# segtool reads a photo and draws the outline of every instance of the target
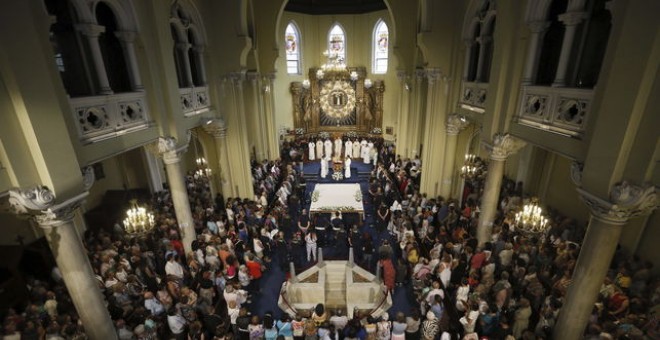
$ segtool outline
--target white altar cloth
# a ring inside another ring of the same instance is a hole
[[[343,212],[351,212],[363,214],[364,208],[360,186],[358,183],[334,183],[332,184],[317,184],[312,195],[312,201],[310,207],[310,213],[330,212],[340,210]],[[356,196],[359,196],[359,201],[356,201]]]

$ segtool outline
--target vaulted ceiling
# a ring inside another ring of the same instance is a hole
[[[387,7],[383,0],[289,0],[286,6],[285,10],[288,11],[314,15],[339,14],[361,14],[386,9]]]

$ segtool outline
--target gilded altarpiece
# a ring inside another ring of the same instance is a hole
[[[342,133],[353,131],[357,133],[381,133],[382,126],[384,81],[371,81],[366,79],[366,69],[362,67],[348,67],[340,70],[332,70],[317,68],[310,68],[308,81],[291,83],[291,88],[295,129],[306,134],[313,134],[321,132]]]

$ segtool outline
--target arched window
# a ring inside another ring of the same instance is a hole
[[[373,32],[372,43],[373,48],[372,49],[373,53],[372,62],[372,73],[377,74],[384,74],[387,72],[388,62],[388,58],[389,36],[387,24],[383,20],[379,19],[376,24]]]
[[[174,42],[174,48],[173,53],[177,75],[178,84],[180,88],[200,87],[206,85],[206,80],[204,60],[203,54],[205,45],[201,30],[201,26],[198,20],[198,16],[193,15],[195,12],[194,7],[182,1],[183,2],[175,2],[170,13],[170,25],[172,38]]]
[[[136,25],[128,9],[132,4],[125,0],[109,2],[94,0],[79,0],[74,2],[67,0],[45,0],[46,7],[50,15],[55,17],[55,23],[51,25],[50,36],[56,65],[68,94],[72,97],[100,95],[108,95],[118,92],[141,91],[143,89],[133,42],[136,36]]]
[[[469,82],[480,82],[487,83],[489,79],[494,44],[493,39],[495,24],[496,12],[492,0],[480,1],[477,9],[466,19],[466,24],[464,32],[464,39],[466,46],[466,55],[463,79]]]
[[[300,35],[298,30],[296,26],[292,21],[287,26],[285,30],[285,49],[286,53],[287,73],[290,74],[301,74],[301,54]]]
[[[329,32],[328,39],[328,52],[337,57],[337,61],[342,64],[346,64],[346,43],[345,32],[342,27],[338,24],[334,24]]]
[[[110,7],[103,2],[99,2],[96,7],[95,16],[96,14],[97,23],[105,28],[105,31],[100,34],[98,39],[102,54],[105,67],[110,85],[114,92],[131,92],[131,87],[129,77],[123,50],[120,42],[117,36],[118,29],[115,14]]]
[[[530,38],[530,50],[528,57],[526,71],[523,77],[523,85],[541,85],[559,87],[578,87],[591,88],[596,85],[607,45],[611,26],[611,14],[605,6],[606,0],[588,0],[582,3],[566,0],[547,0],[531,3],[526,20],[532,34]]]

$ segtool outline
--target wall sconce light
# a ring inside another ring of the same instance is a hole
[[[365,78],[364,84],[365,88],[369,89],[370,88],[372,87],[372,83],[371,79],[367,78],[366,80]]]

